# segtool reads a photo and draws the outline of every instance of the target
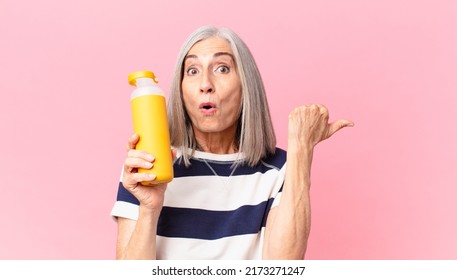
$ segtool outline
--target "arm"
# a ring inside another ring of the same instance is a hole
[[[263,259],[303,259],[306,250],[308,237],[310,230],[310,198],[309,194],[310,184],[310,171],[312,154],[304,155],[308,158],[300,158],[300,151],[292,153],[288,150],[286,172],[284,185],[280,203],[277,207],[272,208],[268,216],[266,227],[263,255]]]
[[[287,162],[284,186],[280,204],[271,210],[268,216],[265,235],[263,254],[263,259],[303,259],[306,251],[308,238],[310,230],[311,209],[310,204],[310,187],[311,183],[310,179],[313,150],[316,144],[326,139],[342,128],[348,126],[353,126],[353,122],[346,120],[342,120],[329,124],[328,119],[329,115],[327,110],[324,106],[312,105],[306,105],[295,109],[289,116],[288,135],[288,147]]]
[[[156,242],[157,222],[160,213],[154,213],[145,209],[140,208],[138,221],[131,220],[126,218],[118,217],[118,233],[116,253],[116,259],[156,259]]]
[[[137,173],[138,167],[147,168],[151,168],[154,160],[152,156],[135,149],[137,143],[139,139],[138,135],[134,135],[129,139],[128,148],[128,156],[124,163],[123,182],[124,187],[136,197],[140,203],[139,208],[139,213],[137,221],[119,217],[117,220],[118,224],[118,233],[116,251],[116,259],[156,259],[156,240],[157,224],[164,200],[164,194],[167,184],[143,187],[140,182],[145,181],[151,181],[155,179],[155,176],[151,176],[145,173]]]

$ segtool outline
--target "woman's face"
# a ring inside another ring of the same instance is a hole
[[[210,37],[195,44],[189,51],[184,62],[184,73],[182,83],[183,100],[187,112],[191,120],[196,136],[207,133],[226,133],[234,138],[240,113],[241,95],[241,84],[239,76],[237,72],[232,50],[229,44],[225,39],[218,37]]]

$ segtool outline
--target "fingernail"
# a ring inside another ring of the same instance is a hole
[[[153,156],[148,154],[147,157],[147,158],[149,161],[153,161],[154,159],[154,157]]]
[[[148,168],[151,168],[152,167],[152,163],[148,162],[144,162],[144,166]]]
[[[154,174],[148,174],[148,177],[152,179],[156,177]]]

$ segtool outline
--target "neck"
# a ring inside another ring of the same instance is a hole
[[[229,134],[225,133],[207,133],[201,132],[195,133],[195,137],[199,146],[199,149],[204,152],[212,153],[217,154],[232,154],[238,152],[238,148],[235,141],[236,137],[236,128],[234,132]]]

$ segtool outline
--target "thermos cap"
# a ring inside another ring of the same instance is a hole
[[[146,70],[142,70],[140,71],[136,71],[128,75],[128,81],[130,85],[135,86],[136,86],[136,79],[141,78],[150,78],[156,83],[158,83],[157,79],[155,75],[152,71]]]

